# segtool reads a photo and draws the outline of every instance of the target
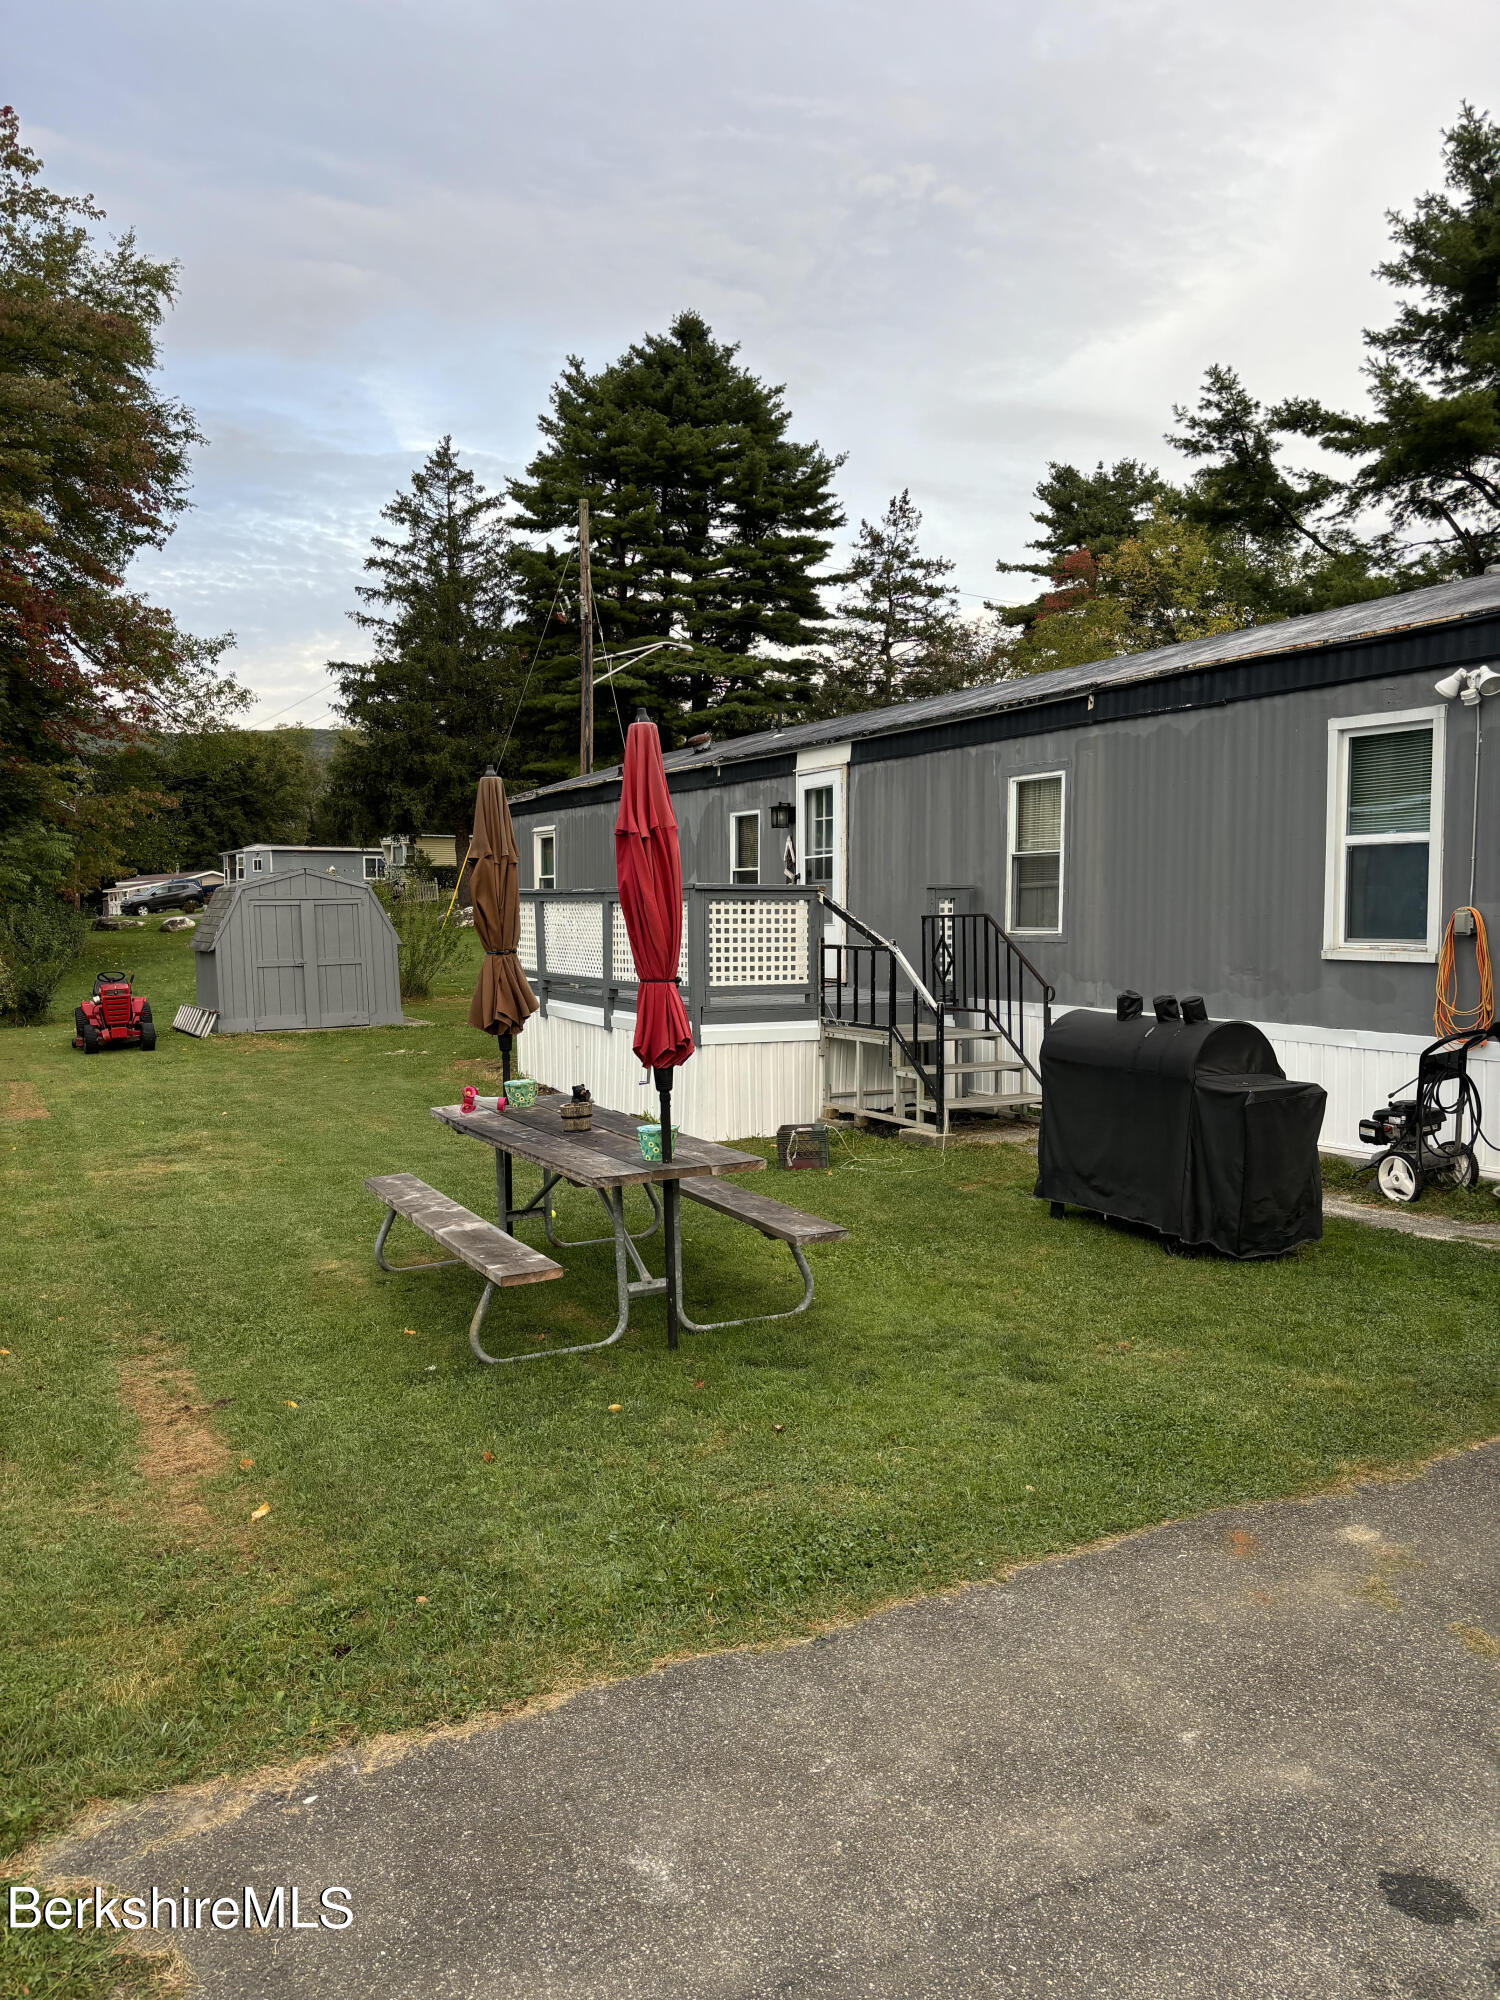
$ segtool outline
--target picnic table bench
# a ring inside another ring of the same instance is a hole
[[[495,1149],[500,1227],[488,1223],[407,1174],[368,1179],[365,1184],[388,1208],[376,1241],[376,1258],[382,1270],[433,1270],[461,1261],[485,1278],[485,1291],[470,1327],[470,1344],[477,1358],[491,1364],[606,1348],[624,1336],[633,1299],[667,1292],[667,1280],[651,1275],[636,1246],[659,1228],[662,1208],[655,1189],[669,1179],[677,1181],[683,1197],[786,1244],[803,1281],[802,1299],[785,1311],[716,1322],[694,1322],[682,1308],[680,1267],[677,1282],[680,1325],[695,1332],[795,1315],[807,1309],[813,1300],[814,1278],[804,1252],[807,1244],[844,1240],[846,1229],[716,1177],[764,1168],[762,1157],[680,1134],[670,1162],[647,1162],[640,1156],[637,1119],[595,1105],[591,1130],[574,1134],[561,1125],[562,1098],[553,1097],[520,1111],[463,1113],[458,1105],[433,1107],[433,1118]],[[477,1338],[495,1287],[543,1281],[561,1274],[561,1266],[514,1236],[517,1223],[540,1219],[549,1246],[559,1249],[614,1242],[619,1313],[614,1331],[603,1340],[509,1356],[490,1356]],[[560,1181],[595,1192],[611,1218],[610,1236],[565,1240],[556,1233],[551,1192]],[[454,1254],[441,1263],[392,1266],[384,1260],[384,1243],[398,1213]],[[527,1160],[542,1171],[542,1188],[522,1206],[512,1205],[506,1168],[512,1158]],[[637,1185],[646,1194],[652,1212],[646,1227],[635,1232],[627,1228],[624,1191]]]
[[[682,1183],[682,1197],[753,1228],[766,1237],[786,1243],[805,1285],[801,1302],[782,1313],[755,1315],[756,1320],[791,1316],[806,1309],[813,1302],[814,1276],[804,1254],[804,1244],[846,1240],[847,1229],[813,1216],[753,1190],[719,1180],[694,1179]],[[750,1323],[746,1320],[699,1323],[687,1317],[679,1299],[680,1324],[694,1331],[714,1330],[721,1327]]]
[[[464,1264],[485,1278],[484,1289],[470,1324],[469,1342],[478,1359],[490,1360],[479,1343],[479,1333],[496,1288],[541,1282],[563,1276],[562,1266],[512,1235],[472,1213],[411,1174],[366,1178],[364,1186],[386,1205],[386,1213],[375,1240],[375,1259],[379,1268],[392,1273],[415,1270],[428,1271]],[[389,1264],[384,1254],[385,1243],[398,1214],[454,1254],[446,1259],[403,1265]]]

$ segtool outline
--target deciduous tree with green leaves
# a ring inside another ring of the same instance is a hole
[[[518,510],[516,526],[538,538],[516,561],[526,579],[529,627],[545,644],[528,726],[549,739],[557,776],[575,768],[578,688],[576,567],[571,567],[580,498],[590,503],[593,588],[601,639],[610,651],[669,637],[689,642],[692,656],[664,650],[621,672],[598,706],[599,762],[616,749],[615,705],[625,720],[642,703],[670,742],[682,740],[710,714],[731,733],[761,726],[805,684],[826,617],[818,576],[843,517],[832,489],[838,463],[815,444],[794,441],[783,389],[766,384],[737,361],[738,347],[719,341],[699,314],[684,311],[664,334],[649,334],[596,373],[571,356],[540,421],[545,443],[511,491]]]
[[[1236,629],[1250,621],[1242,567],[1227,557],[1221,541],[1159,503],[1139,531],[1097,560],[1086,548],[1063,557],[1054,571],[1055,590],[1044,598],[1030,628],[1012,650],[1009,662],[1012,672],[1034,673],[1083,664]]]
[[[163,544],[187,501],[190,447],[199,439],[191,414],[157,386],[159,329],[175,287],[175,266],[141,255],[130,232],[102,245],[93,230],[103,214],[90,198],[55,194],[40,183],[41,162],[22,142],[16,112],[0,108],[0,561],[0,842],[11,856],[44,854],[50,829],[65,841],[89,801],[82,755],[102,734],[200,721],[239,698],[215,671],[227,640],[195,640],[125,581],[133,556]]]
[[[101,805],[145,794],[163,809],[144,821],[131,817],[111,836],[109,862],[95,867],[95,876],[127,872],[178,871],[217,866],[221,852],[260,841],[299,843],[306,839],[317,783],[307,732],[293,727],[270,730],[222,729],[140,739],[90,761],[92,789]]]

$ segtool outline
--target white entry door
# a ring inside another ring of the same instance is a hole
[[[834,901],[847,908],[846,768],[839,767],[798,772],[797,830],[798,879],[804,884],[823,888]],[[843,923],[830,915],[824,923],[824,938],[827,943],[843,943],[845,932]]]

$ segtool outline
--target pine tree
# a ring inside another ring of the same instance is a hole
[[[906,489],[892,498],[879,522],[861,521],[852,559],[844,576],[846,587],[829,640],[829,661],[802,712],[825,717],[881,707],[970,684],[1002,672],[1002,648],[994,628],[986,622],[981,630],[959,616],[956,591],[947,580],[955,567],[951,559],[922,555],[920,544],[922,515]]]
[[[1166,440],[1201,465],[1182,494],[1182,515],[1222,541],[1227,561],[1237,560],[1243,572],[1245,602],[1256,619],[1274,619],[1377,597],[1401,587],[1400,579],[1372,568],[1372,551],[1355,537],[1345,520],[1347,493],[1344,483],[1322,471],[1290,468],[1282,461],[1282,430],[1230,368],[1214,364],[1206,372],[1196,409],[1173,405],[1180,430]]]
[[[1069,464],[1052,460],[1033,491],[1040,508],[1031,516],[1043,533],[1027,545],[1042,558],[1034,562],[996,562],[1000,573],[1021,573],[1050,578],[1058,561],[1072,553],[1086,549],[1096,557],[1111,553],[1122,541],[1139,532],[1156,504],[1174,493],[1158,472],[1133,459],[1121,459],[1108,469],[1101,460],[1090,475]]]
[[[1443,134],[1446,193],[1421,195],[1411,215],[1388,213],[1397,253],[1375,273],[1416,296],[1404,298],[1390,327],[1365,332],[1372,411],[1365,416],[1334,412],[1307,398],[1285,403],[1271,417],[1280,428],[1311,437],[1360,463],[1348,488],[1347,510],[1389,509],[1391,524],[1383,554],[1420,565],[1415,582],[1446,574],[1478,574],[1500,557],[1500,127],[1465,102],[1456,125]]]
[[[373,638],[373,655],[366,661],[329,663],[340,684],[339,704],[352,729],[335,753],[329,774],[330,810],[341,810],[347,830],[368,839],[390,832],[454,831],[460,855],[466,848],[477,779],[489,762],[501,766],[520,695],[524,663],[507,623],[512,587],[509,531],[502,517],[503,497],[484,491],[446,436],[381,515],[398,533],[374,536],[364,568],[375,580],[356,589],[364,608],[349,614]],[[506,775],[527,777],[523,737]]]
[[[825,616],[818,574],[843,519],[831,487],[837,464],[816,445],[794,442],[781,388],[768,386],[736,362],[737,347],[717,341],[700,315],[685,311],[665,334],[649,335],[595,374],[571,356],[540,422],[546,443],[511,489],[519,528],[539,537],[564,536],[516,553],[527,604],[525,621],[543,649],[534,717],[560,763],[577,732],[576,569],[569,570],[581,497],[591,513],[592,583],[600,634],[608,652],[666,637],[688,641],[693,653],[660,652],[616,677],[598,709],[599,762],[616,750],[614,719],[643,703],[670,742],[682,739],[710,712],[732,733],[762,726],[806,677]]]

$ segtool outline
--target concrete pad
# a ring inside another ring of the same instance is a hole
[[[573,1698],[551,1711],[426,1740],[383,1764],[342,1755],[281,1789],[150,1801],[52,1849],[51,1870],[136,1891],[187,1883],[197,1897],[300,1884],[304,1919],[324,1886],[347,1885],[356,1917],[351,1929],[177,1934],[208,1994],[236,1999],[621,2000],[1004,1996],[1009,2000],[1323,2000],[1494,1996],[1500,1975],[1500,1569],[1500,1444],[1440,1460],[1416,1478],[1176,1523],[985,1585],[895,1609],[807,1645],[772,1653],[711,1656]]]

